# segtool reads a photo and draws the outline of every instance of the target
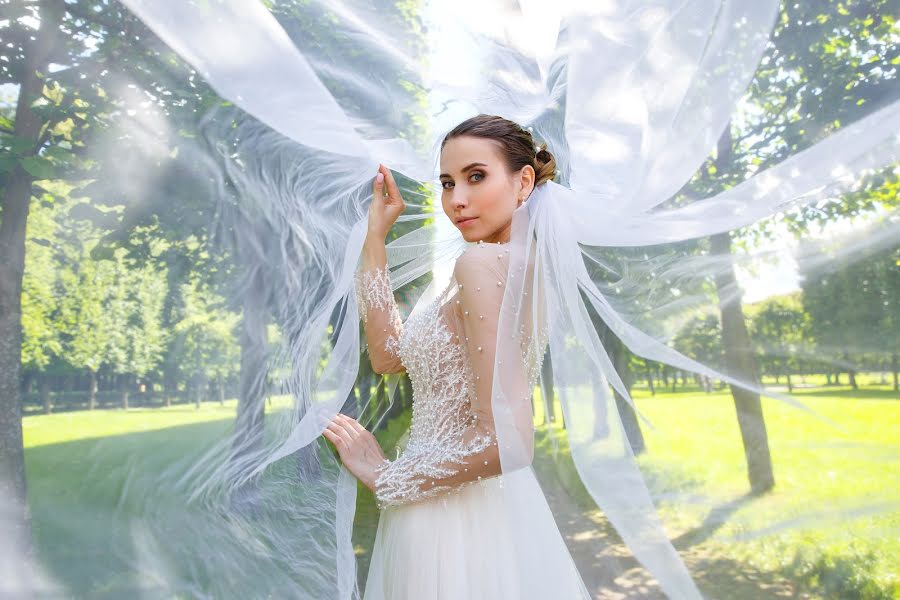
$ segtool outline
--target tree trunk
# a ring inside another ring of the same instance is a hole
[[[731,258],[731,240],[728,231],[710,237],[711,250],[714,255],[727,257],[732,266],[716,275],[715,280],[719,300],[726,369],[729,374],[745,381],[756,383],[760,381],[740,300],[740,294],[733,291],[738,289]],[[748,477],[753,493],[761,493],[774,487],[774,477],[760,396],[756,393],[729,383],[734,400],[748,468]]]
[[[43,407],[45,414],[50,414],[52,402],[51,399],[51,391],[49,379],[48,377],[43,377],[40,386],[40,394]]]
[[[0,498],[2,502],[4,550],[15,554],[4,557],[27,565],[33,557],[30,515],[27,502],[22,425],[21,364],[22,330],[21,298],[25,256],[26,227],[32,192],[33,178],[19,163],[9,172],[0,206],[0,349]],[[32,111],[31,104],[42,95],[43,82],[38,73],[47,73],[48,58],[55,46],[63,5],[54,2],[38,6],[40,25],[33,38],[25,43],[25,54],[15,114],[14,137],[35,142],[29,154],[33,155],[39,150],[38,141],[43,123],[39,115]]]
[[[266,399],[269,395],[268,368],[269,345],[267,328],[266,295],[267,287],[259,270],[247,265],[248,269],[256,273],[254,280],[247,282],[242,297],[243,310],[239,342],[241,350],[239,392],[231,454],[229,458],[230,468],[242,473],[248,456],[258,456],[264,444]],[[233,490],[229,499],[232,509],[253,514],[256,509],[255,500],[257,483],[250,481],[238,489]],[[297,458],[304,461],[304,452],[315,452],[315,444],[310,444]]]
[[[755,360],[752,346],[741,304],[741,294],[735,276],[730,233],[726,231],[710,237],[710,249],[712,254],[728,260],[727,267],[716,274],[715,283],[719,300],[726,370],[731,376],[753,383],[761,383],[760,372]],[[774,486],[774,476],[760,395],[735,385],[729,384],[733,396],[748,469],[748,477],[752,492],[756,494],[769,490]],[[716,161],[717,172],[726,173],[732,160],[732,146],[731,125],[729,121],[718,141]]]
[[[892,352],[891,357],[891,367],[893,379],[893,391],[900,391],[900,370],[900,360],[898,360],[898,352]]]
[[[162,371],[162,381],[163,403],[165,407],[170,407],[172,404],[172,399],[174,378],[171,372],[171,366],[168,365],[168,359],[164,364]]]
[[[645,361],[646,369],[646,377],[648,384],[648,386],[651,396],[655,396],[654,378],[654,374],[649,361]]]
[[[848,365],[847,369],[849,384],[854,391],[858,389],[856,378],[856,370],[850,366],[851,364],[850,357],[848,352],[844,352],[843,358],[846,364]]]
[[[97,380],[96,371],[92,370],[89,370],[89,389],[88,410],[95,410],[96,406],[96,402],[98,387]]]
[[[622,395],[614,390],[614,397],[622,423],[633,452],[637,456],[646,450],[645,441],[635,411]],[[607,338],[609,342],[608,349],[611,345],[613,366],[622,380],[625,387],[630,393],[633,382],[633,376],[628,364],[628,354],[623,343],[610,332]]]
[[[121,405],[124,410],[128,410],[129,406],[129,389],[126,374],[120,374],[118,378],[119,389],[121,396]]]
[[[193,379],[194,383],[194,396],[195,408],[199,410],[201,407],[202,402],[204,393],[204,379],[202,374],[195,374]]]
[[[264,426],[265,402],[268,390],[267,382],[268,338],[266,323],[264,284],[248,286],[243,299],[243,315],[240,339],[241,351],[240,392],[238,401],[233,452],[235,460],[240,461],[240,457],[246,454],[252,455],[261,448],[263,442]]]

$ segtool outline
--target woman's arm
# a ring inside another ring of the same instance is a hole
[[[377,373],[399,373],[405,370],[399,357],[399,341],[402,330],[402,320],[394,298],[391,286],[384,241],[376,236],[369,234],[365,241],[362,254],[362,264],[355,274],[355,281],[358,303],[363,320],[370,361],[373,369]]]
[[[355,285],[358,305],[363,319],[369,355],[373,370],[378,373],[398,373],[404,370],[399,355],[399,341],[402,328],[402,321],[391,289],[385,242],[388,232],[406,207],[390,169],[380,164],[373,182],[373,197],[369,208],[367,234],[363,248],[361,265],[355,273]]]
[[[396,372],[402,368],[397,350],[402,324],[390,284],[384,241],[391,227],[406,207],[391,173],[384,165],[380,165],[373,183],[373,197],[369,208],[367,236],[364,244],[361,264],[354,276],[357,303],[364,321],[370,357],[374,370],[379,373]],[[374,435],[351,417],[337,413],[323,432],[323,436],[335,445],[345,467],[365,485],[374,491],[375,470],[386,458]]]

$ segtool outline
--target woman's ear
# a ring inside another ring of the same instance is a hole
[[[536,174],[534,168],[530,165],[525,165],[520,173],[520,181],[519,204],[521,204],[530,194],[534,187],[534,183],[536,178]]]

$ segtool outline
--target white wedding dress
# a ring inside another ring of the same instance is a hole
[[[365,600],[468,600],[587,599],[591,597],[576,568],[530,466],[501,474],[489,403],[481,400],[490,397],[498,315],[507,278],[509,252],[505,244],[477,244],[470,246],[456,261],[452,282],[429,305],[402,322],[391,291],[388,270],[379,267],[356,271],[356,291],[366,328],[370,358],[379,373],[408,371],[414,391],[413,413],[408,442],[396,460],[384,462],[376,483],[376,497],[381,511],[365,589]],[[516,496],[513,502],[502,495],[513,488]]]

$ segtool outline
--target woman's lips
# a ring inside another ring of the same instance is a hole
[[[468,218],[463,220],[457,221],[457,226],[460,227],[464,227],[470,224],[475,221],[478,217],[471,217],[473,218]]]

